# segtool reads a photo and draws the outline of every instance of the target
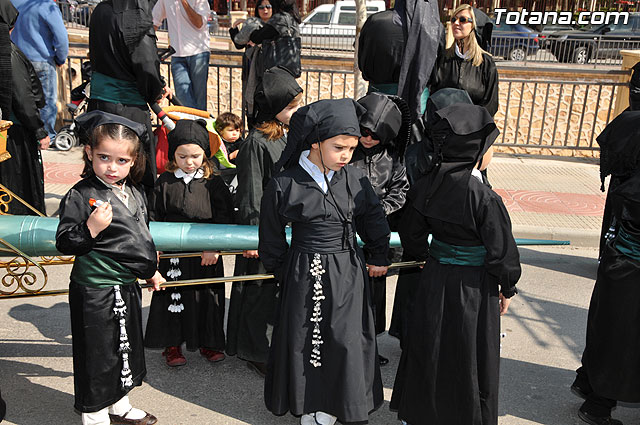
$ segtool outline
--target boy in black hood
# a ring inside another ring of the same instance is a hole
[[[359,104],[365,107],[366,113],[360,118],[361,137],[350,164],[365,171],[382,205],[387,217],[400,209],[404,204],[409,185],[403,160],[404,149],[408,136],[407,132],[409,116],[408,109],[404,115],[398,105],[407,106],[398,98],[376,93],[372,93],[358,100]],[[370,279],[373,290],[376,335],[384,332],[386,327],[386,275]],[[387,364],[389,360],[379,355],[379,361],[381,365]]]

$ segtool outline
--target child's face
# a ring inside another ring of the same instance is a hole
[[[275,118],[282,123],[286,125],[289,125],[290,120],[292,116],[298,109],[300,105],[297,101],[293,106],[290,102],[290,104],[277,114]]]
[[[379,144],[381,142],[380,141],[374,133],[370,130],[366,128],[362,127],[361,131],[363,135],[359,138],[360,143],[364,148],[369,149]]]
[[[239,128],[234,128],[231,126],[227,126],[222,130],[220,135],[225,141],[230,142],[232,143],[237,141],[240,137],[241,131]]]
[[[309,159],[322,170],[322,163],[328,170],[338,171],[349,163],[355,149],[358,144],[358,138],[354,136],[338,135],[324,141],[320,143],[316,143],[312,145]]]
[[[186,173],[189,174],[193,173],[201,167],[204,160],[204,150],[199,145],[193,144],[185,144],[180,146],[176,149],[175,158],[176,163],[181,170]]]
[[[92,164],[92,167],[95,174],[106,183],[113,184],[127,177],[134,163],[134,158],[131,152],[133,149],[132,142],[126,140],[114,139],[106,137],[101,140],[97,146],[93,149],[88,145],[85,146],[85,151]]]

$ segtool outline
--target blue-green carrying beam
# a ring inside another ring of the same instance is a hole
[[[184,223],[151,222],[150,227],[151,233],[157,248],[160,251],[188,252],[208,250],[240,251],[244,250],[257,249],[258,241],[258,226]],[[0,237],[28,255],[33,256],[47,256],[62,255],[55,249],[55,234],[58,224],[58,218],[29,216],[0,216]],[[518,245],[568,245],[570,241],[559,241],[535,239],[517,239]],[[390,243],[391,247],[400,247],[400,241],[397,233],[392,233]],[[290,230],[287,234],[290,239]]]

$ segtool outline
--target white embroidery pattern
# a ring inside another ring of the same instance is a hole
[[[168,305],[168,311],[175,313],[181,313],[184,309],[184,305],[180,302],[181,298],[181,294],[177,290],[171,293],[172,304]],[[167,273],[167,275],[172,281],[178,280],[182,273],[179,267],[179,258],[171,258],[170,261],[171,267]]]
[[[320,331],[320,322],[322,321],[321,312],[321,301],[325,299],[322,286],[322,275],[327,271],[322,268],[320,254],[315,253],[313,259],[310,272],[314,280],[314,290],[312,299],[314,302],[313,312],[310,321],[314,323],[314,327],[312,337],[312,350],[310,362],[314,367],[321,367],[321,358],[320,347],[323,343],[322,337]]]
[[[120,327],[120,334],[119,338],[120,342],[118,350],[118,353],[121,354],[123,363],[121,373],[121,387],[125,390],[133,387],[132,376],[129,366],[128,356],[131,351],[131,347],[128,338],[126,327],[126,321],[127,307],[122,298],[119,285],[114,285],[115,299],[115,305],[113,309],[116,320],[118,320]]]

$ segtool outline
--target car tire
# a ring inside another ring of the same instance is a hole
[[[54,140],[54,144],[57,149],[61,151],[66,151],[70,150],[73,146],[77,145],[77,141],[75,133],[69,126],[63,126],[60,130],[56,135]]]
[[[587,64],[589,60],[589,52],[587,48],[588,47],[580,46],[573,51],[572,56],[572,62],[575,63],[583,65]]]
[[[525,60],[527,55],[525,49],[521,47],[514,47],[509,51],[507,59],[509,60],[516,61],[523,61]]]

